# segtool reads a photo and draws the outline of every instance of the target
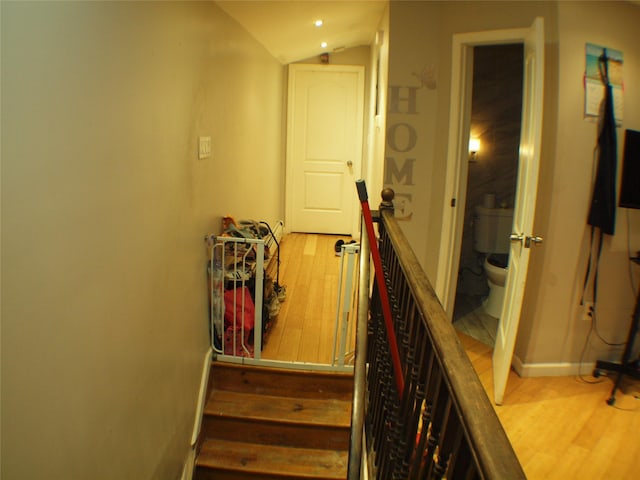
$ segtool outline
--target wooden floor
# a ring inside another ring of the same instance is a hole
[[[529,479],[625,479],[640,478],[640,388],[639,382],[625,382],[614,407],[606,405],[612,385],[611,379],[561,377],[521,378],[511,371],[503,405],[494,407]],[[334,253],[335,240],[345,237],[288,234],[282,242],[280,280],[287,288],[287,300],[283,303],[279,317],[267,340],[262,356],[274,359],[320,362],[330,358],[335,317],[339,259]],[[488,395],[492,399],[491,347],[459,331],[459,336]]]
[[[623,391],[616,394],[616,406],[608,406],[606,402],[612,387],[612,379],[605,378],[595,379],[591,376],[581,379],[574,377],[554,377],[520,378],[512,370],[509,377],[503,406],[494,407],[529,479],[631,479],[640,477],[640,414],[639,385],[636,381],[624,382]],[[491,361],[492,348],[464,334],[458,333],[488,395],[492,397],[493,382]]]
[[[263,359],[274,360],[330,364],[332,359],[341,257],[335,255],[335,244],[340,239],[348,241],[349,237],[330,235],[314,235],[291,233],[285,236],[280,247],[280,285],[286,286],[286,299],[281,305],[279,314],[273,326],[268,333],[262,355]],[[346,352],[352,351],[350,346]]]

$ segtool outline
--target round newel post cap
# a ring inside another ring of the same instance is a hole
[[[394,208],[393,204],[393,200],[395,196],[394,190],[390,188],[384,188],[381,193],[382,201],[380,205],[380,210],[393,210]]]

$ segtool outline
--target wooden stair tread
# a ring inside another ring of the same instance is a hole
[[[230,390],[251,393],[302,398],[330,398],[351,401],[353,388],[353,373],[324,372],[308,370],[294,370],[270,367],[243,365],[220,362],[214,362],[211,371],[211,384],[213,388],[220,390]]]
[[[347,470],[353,384],[353,375],[348,373],[321,372],[213,362],[210,377],[207,400],[203,413],[195,475],[198,480],[234,480],[259,479],[264,480],[325,479],[330,480],[346,478]]]
[[[342,451],[261,445],[221,440],[207,440],[203,444],[196,463],[198,467],[239,472],[251,479],[253,474],[258,479],[262,474],[280,478],[339,479],[346,479],[347,471],[348,455],[347,451]]]
[[[272,421],[282,423],[293,423],[314,426],[330,425],[347,429],[350,427],[351,403],[343,400],[300,398],[272,396],[219,390],[214,389],[204,409],[205,415],[242,418],[259,421]]]

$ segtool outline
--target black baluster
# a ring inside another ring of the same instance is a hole
[[[449,394],[440,365],[437,363],[438,373],[437,392],[435,396],[435,400],[433,404],[433,411],[431,419],[429,437],[427,441],[427,454],[424,472],[431,472],[433,468],[433,464],[440,444],[442,431],[446,417],[450,404],[450,399]],[[428,473],[427,476],[422,475],[421,478],[429,478]]]
[[[446,411],[439,447],[439,452],[433,465],[431,475],[428,477],[434,480],[441,480],[446,474],[450,460],[455,450],[459,447],[462,437],[463,432],[457,415],[455,409],[449,397],[447,412]]]
[[[435,357],[435,352],[431,349],[429,353],[429,359],[427,368],[425,369],[424,392],[420,392],[424,398],[421,415],[421,424],[419,441],[412,464],[412,473],[411,478],[418,479],[422,469],[427,452],[427,443],[429,436],[429,428],[432,414],[434,391],[437,378],[437,368],[433,367],[438,363]]]
[[[424,397],[424,385],[426,374],[427,344],[423,341],[424,337],[421,333],[422,319],[415,308],[411,316],[412,321],[411,336],[413,340],[410,348],[409,355],[412,359],[412,367],[410,376],[412,386],[411,395],[412,399],[409,426],[407,430],[407,437],[408,447],[404,458],[403,471],[406,478],[410,478],[411,470],[411,463],[417,454],[418,443],[418,436],[421,413]]]
[[[447,430],[446,437],[443,441],[442,449],[446,456],[446,462],[438,462],[436,469],[437,478],[451,478],[456,464],[461,461],[464,463],[464,459],[460,458],[460,452],[462,451],[465,440],[464,433],[460,420],[453,408],[447,423]]]

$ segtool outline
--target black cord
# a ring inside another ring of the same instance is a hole
[[[625,346],[627,343],[612,343],[607,341],[599,332],[597,328],[596,312],[594,307],[591,307],[589,314],[590,322],[589,330],[582,349],[581,352],[578,368],[578,372],[577,377],[583,382],[589,384],[594,384],[601,383],[603,380],[592,381],[584,377],[580,370],[580,366],[583,364],[585,355],[590,341],[591,336],[594,332],[600,340],[607,345],[613,347],[618,347]]]
[[[592,334],[594,329],[593,326],[593,318],[591,315],[591,321],[588,333],[584,344],[582,349],[578,366],[578,372],[577,377],[583,382],[589,384],[596,384],[601,383],[605,380],[590,380],[584,377],[580,370],[580,368],[583,363],[584,359],[590,340]]]
[[[611,342],[606,340],[600,333],[597,326],[597,317],[595,307],[592,307],[590,314],[592,321],[593,327],[596,334],[599,339],[608,346],[614,347],[618,347],[625,346],[627,342],[617,343]]]
[[[617,344],[608,342],[601,336],[597,330],[595,310],[592,308],[590,312],[589,311],[590,323],[589,330],[582,349],[581,351],[579,363],[578,368],[578,372],[577,377],[583,382],[589,384],[596,384],[604,382],[602,380],[590,380],[584,377],[579,367],[583,364],[585,355],[590,342],[591,337],[593,333],[596,333],[597,337],[603,342],[609,346],[616,347],[624,346],[626,343]]]
[[[630,227],[629,208],[626,212],[627,230],[627,252],[629,260],[628,265],[628,271],[630,284],[632,291],[632,295],[636,296],[637,292],[637,288],[634,282],[633,268],[633,263],[630,259],[634,256],[631,252],[630,237]],[[635,256],[640,256],[640,252],[636,252]]]

